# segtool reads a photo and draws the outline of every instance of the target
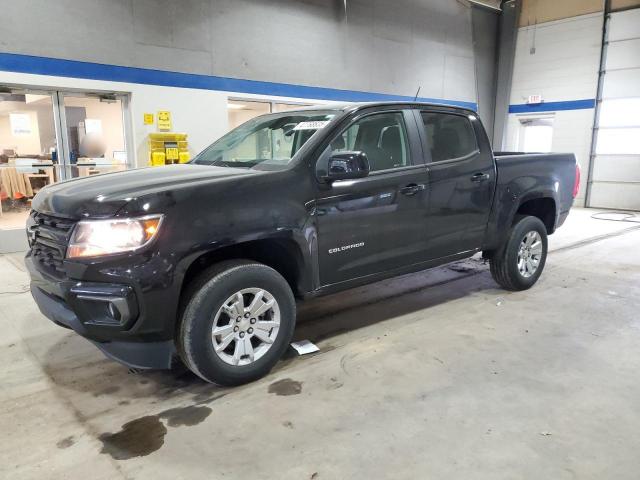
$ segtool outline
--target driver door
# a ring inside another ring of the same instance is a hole
[[[425,253],[428,172],[422,160],[416,124],[411,112],[394,110],[366,114],[356,119],[350,126],[334,139],[321,156],[318,163],[326,162],[333,153],[340,151],[362,151],[367,155],[371,171],[367,177],[351,180],[336,181],[317,198],[316,208],[319,254],[320,283],[325,286],[396,269],[423,261]]]

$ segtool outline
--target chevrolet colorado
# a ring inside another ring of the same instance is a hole
[[[296,321],[296,300],[326,294],[459,260],[481,251],[496,282],[508,290],[526,290],[538,280],[546,261],[547,239],[566,219],[578,189],[579,171],[573,154],[494,154],[476,112],[461,108],[412,102],[355,104],[317,107],[257,117],[236,128],[197,155],[189,164],[132,170],[63,182],[45,188],[35,196],[27,226],[30,249],[25,259],[31,278],[31,294],[46,317],[90,340],[108,356],[135,368],[169,368],[176,355],[195,373],[209,382],[234,386],[267,374],[289,345]]]

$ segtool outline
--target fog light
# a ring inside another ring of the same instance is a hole
[[[107,326],[118,328],[125,328],[138,317],[139,312],[135,294],[132,287],[127,285],[96,283],[83,283],[79,282],[69,290],[69,303],[81,322],[86,325]]]

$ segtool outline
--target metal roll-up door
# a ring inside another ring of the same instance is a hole
[[[640,210],[640,8],[608,14],[606,36],[603,53],[603,67],[599,103],[592,156],[592,166],[587,205],[594,207],[636,210]]]

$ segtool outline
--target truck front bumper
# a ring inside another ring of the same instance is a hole
[[[139,311],[135,294],[129,286],[103,283],[88,283],[69,281],[58,281],[46,277],[35,266],[29,256],[24,261],[31,276],[31,293],[41,312],[59,326],[71,329],[91,342],[108,357],[132,368],[145,369],[169,369],[176,349],[172,340],[156,341],[144,341],[119,338],[136,319]]]

